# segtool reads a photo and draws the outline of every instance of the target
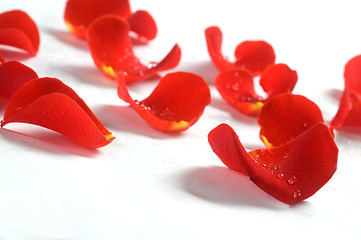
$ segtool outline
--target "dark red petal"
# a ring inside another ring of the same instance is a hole
[[[248,115],[252,116],[256,116],[259,112],[263,105],[263,98],[256,94],[254,88],[253,77],[246,70],[238,68],[232,68],[227,70],[220,73],[216,78],[214,84],[218,91],[221,95],[223,99],[233,106],[241,112]]]
[[[130,104],[138,113],[145,120],[154,127],[162,131],[169,132],[184,131],[197,122],[203,113],[204,109],[210,102],[210,90],[207,84],[202,77],[191,73],[181,72],[176,72],[165,75],[149,97],[141,101],[133,100],[130,96],[125,84],[124,80],[121,75],[119,76],[118,93],[119,97]]]
[[[39,48],[40,40],[38,28],[35,22],[31,18],[28,14],[20,10],[14,10],[6,12],[0,14],[0,44],[8,45],[14,47],[22,49],[28,52],[34,56],[37,54]]]
[[[8,99],[24,84],[29,81],[33,79],[38,78],[38,76],[35,71],[19,62],[15,61],[9,61],[1,64],[0,65],[0,97],[6,98]]]
[[[219,27],[212,26],[214,27],[208,27],[205,31],[205,36],[207,44],[207,48],[210,56],[213,62],[217,68],[221,71],[223,71],[233,66],[233,64],[231,63],[223,56],[222,51],[222,33]]]
[[[260,127],[260,137],[267,147],[278,146],[290,141],[317,123],[323,122],[322,114],[319,108],[316,104],[305,97],[300,95],[294,95],[289,93],[285,93],[274,97],[265,103],[258,116],[258,123]]]
[[[322,123],[318,123],[289,142],[281,146],[269,149],[261,149],[249,152],[247,156],[243,147],[235,134],[223,134],[224,131],[233,132],[225,126],[213,130],[211,134],[214,141],[211,144],[213,149],[220,151],[225,151],[224,144],[224,140],[233,145],[232,157],[220,159],[228,166],[237,166],[246,171],[254,183],[263,190],[280,201],[290,205],[295,204],[315,194],[332,176],[336,170],[337,166],[338,149],[334,141],[331,133],[326,125]],[[219,153],[218,151],[217,156],[224,156],[228,157],[229,153]],[[236,164],[236,159],[237,155],[240,156]],[[225,137],[229,138],[233,138],[232,140],[224,139]]]
[[[273,64],[268,67],[262,74],[260,78],[260,84],[264,90],[267,94],[269,98],[282,93],[287,93],[287,92],[291,93],[297,81],[298,77],[296,71],[292,70],[285,64]]]
[[[129,34],[129,24],[124,20],[114,16],[107,15],[96,19],[89,27],[87,34],[89,48],[96,66],[107,75],[113,78],[119,73],[123,74],[127,82],[131,82],[148,78],[154,76],[160,71],[167,70],[176,66],[180,62],[181,52],[179,46],[175,45],[168,55],[163,60],[157,64],[152,64],[149,66],[144,66],[134,54],[131,41]]]
[[[275,54],[273,49],[271,45],[264,41],[244,41],[238,45],[235,51],[236,62],[235,66],[245,68],[248,70],[254,75],[260,75],[269,65],[274,64],[275,60]]]
[[[147,40],[151,40],[155,38],[157,33],[157,27],[155,22],[153,18],[147,11],[139,10],[134,13],[130,16],[129,16],[127,20],[130,26],[130,31],[134,32],[140,40],[146,39]]]
[[[86,34],[86,29],[95,19],[104,15],[110,14],[115,15],[122,18],[126,18],[130,16],[131,12],[130,5],[128,0],[72,0],[68,0],[66,4],[64,15],[64,19],[71,33],[80,38],[85,38]]]
[[[28,123],[38,125],[58,132],[68,137],[79,144],[86,147],[92,148],[96,148],[104,146],[110,143],[114,138],[111,134],[97,118],[85,103],[74,91],[59,80],[54,78],[37,78],[23,85],[11,98],[5,111],[4,119],[1,123],[2,127],[8,123],[17,122]]]

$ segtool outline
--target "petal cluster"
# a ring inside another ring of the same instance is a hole
[[[247,152],[239,140],[237,134],[229,125],[221,124],[209,133],[208,140],[213,150],[225,165],[235,171],[248,175],[255,184],[267,193],[282,202],[291,205],[295,204],[315,194],[320,188],[326,184],[333,175],[337,167],[338,150],[328,126],[324,124],[319,108],[312,102],[302,96],[287,94],[283,94],[273,98],[265,104],[260,113],[258,122],[261,128],[260,136],[268,148],[254,150]],[[298,117],[302,119],[295,122],[290,121]],[[289,112],[288,103],[291,108],[296,108]],[[302,109],[303,105],[307,109]],[[297,112],[294,110],[302,110]]]
[[[199,76],[192,73],[182,72],[174,72],[164,76],[151,94],[145,99],[140,101],[132,99],[127,89],[123,76],[119,74],[118,83],[118,94],[121,99],[130,104],[135,111],[145,120],[151,125],[157,129],[167,132],[175,132],[184,131],[196,123],[203,113],[205,107],[209,104],[211,99],[209,87],[202,77]]]

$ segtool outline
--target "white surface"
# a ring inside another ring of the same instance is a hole
[[[361,53],[360,15],[358,1],[347,1],[337,4],[332,1],[250,1],[131,1],[132,10],[144,9],[150,12],[157,22],[159,30],[157,38],[146,46],[135,47],[136,54],[144,63],[161,59],[177,41],[183,52],[181,63],[175,70],[189,71],[202,75],[211,86],[213,100],[198,123],[180,135],[169,135],[156,131],[145,122],[117,96],[115,83],[105,77],[95,68],[85,43],[70,35],[63,21],[65,1],[27,0],[0,0],[0,12],[17,8],[28,12],[37,23],[41,34],[40,53],[33,59],[20,52],[13,53],[0,46],[5,58],[19,60],[31,67],[42,77],[57,77],[73,88],[87,103],[106,126],[117,138],[112,144],[97,150],[89,150],[78,146],[64,137],[51,131],[18,124],[10,124],[0,131],[0,239],[251,239],[325,239],[329,238],[360,239],[361,194],[359,173],[361,166],[361,136],[336,134],[336,141],[340,149],[338,169],[333,178],[316,194],[301,204],[290,207],[279,202],[258,189],[248,178],[229,171],[212,152],[207,141],[207,133],[223,121],[234,127],[244,145],[249,149],[263,147],[259,140],[256,120],[238,113],[220,99],[212,84],[217,72],[209,58],[204,37],[204,28],[216,24],[222,29],[224,38],[223,53],[231,57],[237,44],[245,40],[260,39],[268,41],[275,49],[277,62],[287,64],[298,72],[299,78],[294,93],[305,95],[319,105],[328,123],[338,109],[338,102],[343,86],[343,66],[350,58]],[[141,99],[149,94],[157,82],[151,81],[130,86],[132,97]],[[3,114],[5,103],[2,99],[0,113]]]

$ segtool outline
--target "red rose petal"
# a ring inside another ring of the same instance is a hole
[[[11,98],[5,111],[4,120],[0,123],[2,127],[9,123],[16,122],[27,123],[41,126],[63,134],[77,143],[88,148],[96,148],[104,146],[110,143],[114,138],[110,133],[97,118],[85,103],[74,91],[59,80],[54,78],[39,78],[30,81],[22,86]]]
[[[264,142],[267,147],[278,146],[290,141],[317,123],[323,122],[322,113],[317,105],[305,97],[300,95],[294,95],[289,93],[285,93],[272,98],[264,104],[258,116],[258,123],[260,127],[260,139]]]
[[[29,81],[33,79],[38,78],[38,76],[35,71],[19,62],[15,61],[9,61],[1,64],[0,65],[0,97],[6,98],[8,99],[24,84]]]
[[[297,81],[298,76],[296,71],[292,70],[285,64],[273,64],[268,67],[262,74],[260,78],[260,84],[265,92],[266,92],[269,98],[282,93],[287,93],[287,92],[291,93]]]
[[[13,11],[4,12],[0,14],[0,44],[8,45],[14,47],[22,49],[28,52],[34,56],[37,54],[39,48],[40,40],[38,28],[35,22],[31,18],[28,14],[20,10],[11,10]]]
[[[259,112],[263,105],[264,99],[258,95],[256,93],[254,89],[253,77],[246,70],[238,68],[232,68],[227,70],[220,73],[216,78],[214,84],[218,91],[221,95],[223,99],[233,106],[238,110],[243,113],[252,116],[256,116]]]
[[[87,37],[89,48],[96,66],[107,75],[113,78],[119,73],[123,74],[127,82],[132,82],[148,78],[154,76],[160,71],[167,70],[176,66],[180,62],[181,52],[179,46],[176,44],[167,56],[162,61],[157,64],[151,64],[151,66],[144,66],[134,54],[129,33],[129,24],[123,19],[113,16],[107,15],[97,19],[88,27]]]
[[[191,73],[181,72],[177,72],[168,74],[162,78],[155,90],[145,99],[141,101],[133,100],[129,94],[122,75],[119,75],[118,84],[118,94],[120,98],[129,103],[137,112],[141,117],[154,127],[162,131],[171,132],[184,131],[196,123],[203,113],[204,109],[210,102],[210,90],[207,84],[202,77]]]
[[[331,127],[334,129],[339,129],[344,127],[351,128],[360,128],[361,126],[360,118],[361,92],[361,55],[358,55],[347,62],[344,73],[345,83],[345,87],[340,103],[338,111],[331,123]]]
[[[275,54],[273,49],[271,45],[264,41],[244,41],[238,45],[235,51],[236,62],[235,66],[245,68],[249,71],[254,75],[259,75],[269,66],[275,62]]]
[[[212,26],[214,27],[210,27],[205,30],[205,35],[207,44],[207,48],[210,56],[213,62],[217,68],[221,71],[223,71],[233,66],[232,62],[231,64],[223,55],[222,52],[222,33],[219,27]]]
[[[86,29],[95,19],[104,15],[111,14],[125,19],[131,15],[130,5],[128,0],[101,0],[103,1],[95,0],[67,0],[66,7],[64,13],[64,19],[71,33],[80,38],[85,38],[86,34]]]
[[[147,11],[140,10],[138,11],[137,11],[127,18],[127,20],[130,26],[130,31],[131,31],[137,34],[137,37],[141,40],[152,40],[156,37],[157,31],[157,27],[155,22],[153,18]]]
[[[326,125],[322,123],[318,123],[291,141],[278,147],[267,149],[261,149],[250,152],[246,155],[244,148],[239,141],[237,136],[231,128],[227,125],[223,124],[212,130],[209,134],[209,141],[212,148],[225,164],[235,170],[240,169],[245,171],[256,185],[269,194],[280,201],[290,205],[295,204],[313,195],[323,186],[328,182],[336,170],[337,164],[338,149],[334,141],[331,133]],[[233,152],[232,154],[226,153],[227,150]],[[229,145],[225,148],[227,142]]]
[[[0,52],[0,64],[5,62],[5,60],[1,54]]]

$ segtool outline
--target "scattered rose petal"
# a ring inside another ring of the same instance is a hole
[[[145,99],[141,101],[133,100],[129,94],[126,84],[122,75],[119,75],[118,82],[118,94],[121,99],[130,104],[139,115],[151,125],[157,129],[167,132],[173,132],[184,131],[196,123],[203,113],[204,109],[210,102],[210,90],[207,84],[202,77],[191,73],[181,72],[177,72],[173,73],[170,73],[163,77],[153,92]]]
[[[59,80],[54,78],[37,78],[23,85],[13,96],[10,100],[5,111],[4,118],[1,123],[1,128],[9,123],[18,122],[32,124],[44,127],[60,133],[64,135],[81,145],[90,148],[98,148],[108,144],[115,139],[97,118],[85,103],[74,91]]]
[[[16,61],[8,61],[0,64],[0,97],[8,99],[23,85],[27,82],[33,79],[38,78],[38,76],[35,71],[21,63]]]
[[[130,31],[134,32],[136,34],[136,38],[142,40],[145,42],[152,40],[156,37],[157,31],[157,27],[155,22],[151,15],[146,11],[142,10],[139,10],[134,13],[127,18],[127,20],[130,26]]]
[[[181,55],[181,51],[178,45],[176,44],[167,56],[163,60],[158,63],[153,63],[148,66],[143,65],[140,61],[134,54],[130,37],[129,36],[129,24],[124,20],[116,16],[106,15],[95,20],[88,28],[87,37],[90,51],[95,64],[100,70],[110,77],[115,78],[118,73],[124,74],[126,82],[132,82],[152,77],[160,71],[164,71],[173,68],[178,65]]]
[[[38,27],[28,14],[20,10],[12,10],[0,14],[0,44],[2,44],[18,48],[24,50],[28,52],[34,56],[37,54],[39,48],[40,40]]]
[[[292,205],[310,197],[329,181],[336,170],[337,165],[338,149],[329,128],[323,123],[317,123],[290,141],[280,146],[267,149],[258,149],[247,153],[233,129],[229,126],[225,124],[221,124],[210,132],[208,137],[211,147],[224,164],[233,170],[249,175],[251,180],[264,191],[280,201],[287,204]]]
[[[361,65],[361,54],[353,58],[347,62],[344,73],[345,83],[345,88],[341,98],[339,108],[337,113],[331,123],[331,127],[334,129],[339,129],[341,128],[346,129],[361,128]]]
[[[219,27],[212,26],[205,30],[205,35],[209,54],[212,60],[215,65],[220,71],[224,71],[232,67],[236,67],[243,68],[247,69],[253,76],[260,75],[267,67],[275,62],[275,54],[273,49],[271,45],[264,41],[245,41],[241,43],[236,47],[235,54],[236,60],[235,62],[231,62],[223,56],[222,51],[222,33]]]
[[[257,116],[266,101],[279,94],[292,92],[293,89],[297,81],[297,75],[296,71],[292,70],[285,64],[272,64],[262,74],[260,77],[260,84],[267,95],[266,97],[262,97],[255,92],[254,80],[251,74],[245,68],[230,68],[220,73],[216,78],[214,84],[223,99],[242,113],[251,116]]]
[[[265,103],[258,116],[258,123],[260,127],[260,139],[264,142],[267,147],[278,146],[290,141],[317,123],[324,122],[321,111],[316,104],[305,97],[300,95],[294,95],[289,93],[285,93],[274,97]]]
[[[122,18],[128,18],[131,14],[130,4],[128,0],[77,0],[68,0],[65,8],[64,15],[64,19],[71,33],[80,38],[85,38],[87,28],[95,19],[104,15],[110,14],[115,15]]]

